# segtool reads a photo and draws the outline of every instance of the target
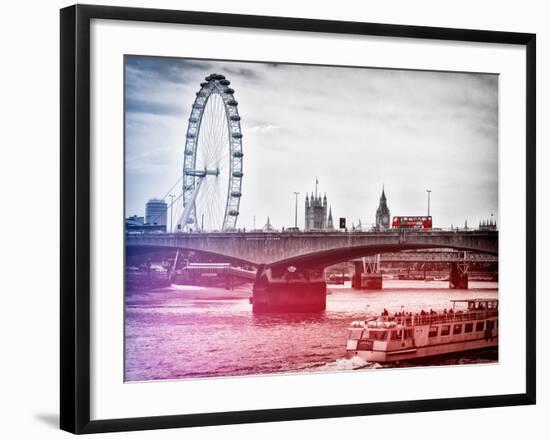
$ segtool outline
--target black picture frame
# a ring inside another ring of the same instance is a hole
[[[536,34],[338,21],[134,8],[76,5],[62,9],[60,13],[61,157],[61,214],[60,363],[60,428],[76,434],[151,429],[339,417],[535,404],[536,398],[536,267],[536,207],[535,166],[536,114]],[[143,417],[137,418],[90,420],[90,186],[90,23],[92,19],[123,20],[248,28],[378,36],[520,45],[526,47],[526,190],[526,359],[525,393],[438,399],[259,410]]]

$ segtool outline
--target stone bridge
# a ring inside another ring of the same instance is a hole
[[[494,255],[498,255],[498,231],[387,231],[382,232],[301,232],[263,233],[197,233],[155,234],[126,234],[126,245],[128,249],[182,249],[223,256],[229,260],[259,266],[281,267],[296,266],[307,268],[321,268],[338,263],[369,255],[398,252],[404,250],[436,248],[448,248]]]
[[[126,234],[126,250],[181,249],[222,256],[230,260],[258,267],[253,288],[252,304],[254,313],[273,312],[318,312],[326,310],[326,284],[323,271],[326,266],[370,255],[399,252],[405,250],[436,248],[448,248],[494,255],[498,255],[498,231],[405,231],[393,230],[384,232],[324,232],[240,233],[196,233],[158,234]],[[451,272],[450,278],[464,280],[458,287],[467,289],[467,275]],[[375,274],[376,288],[382,288],[382,274]]]

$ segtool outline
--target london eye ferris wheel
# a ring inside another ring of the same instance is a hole
[[[201,83],[191,110],[187,128],[183,168],[182,187],[183,212],[177,224],[180,231],[202,230],[207,231],[221,231],[234,230],[238,219],[242,187],[243,169],[242,133],[238,105],[229,81],[223,75],[212,73]]]

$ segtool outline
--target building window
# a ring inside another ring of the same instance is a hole
[[[462,331],[462,324],[455,324],[453,328],[453,334],[460,334]]]
[[[473,331],[473,323],[466,323],[465,326],[464,331],[465,333],[469,333]]]

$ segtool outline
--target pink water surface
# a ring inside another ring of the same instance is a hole
[[[125,324],[125,381],[214,377],[258,374],[347,370],[380,366],[367,364],[360,359],[344,359],[349,322],[364,318],[366,313],[380,313],[385,307],[391,312],[401,311],[401,306],[412,312],[428,309],[441,310],[450,306],[450,299],[480,297],[497,298],[497,283],[471,282],[469,290],[449,290],[446,282],[400,281],[384,280],[385,289],[381,291],[356,291],[346,287],[328,285],[327,311],[319,314],[287,314],[253,315],[249,303],[250,287],[232,291],[215,288],[204,288],[177,286],[161,290],[127,294]],[[473,363],[497,361],[494,353],[481,352],[458,355],[443,361],[427,360],[420,365]]]

